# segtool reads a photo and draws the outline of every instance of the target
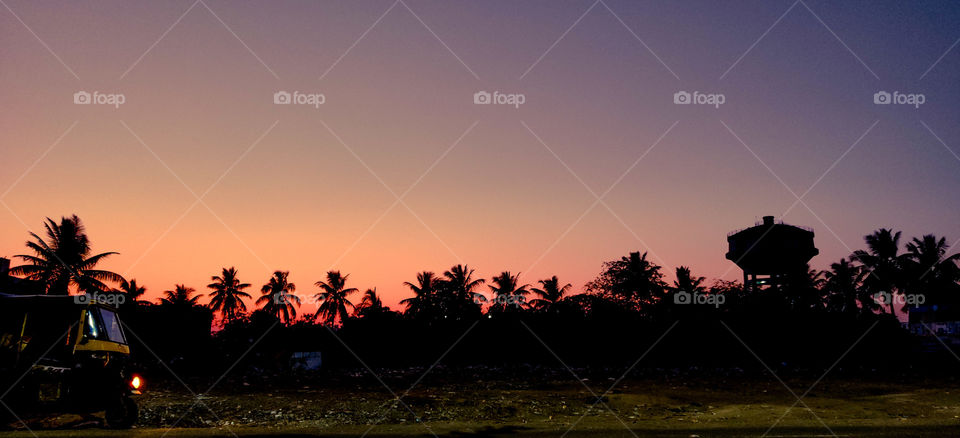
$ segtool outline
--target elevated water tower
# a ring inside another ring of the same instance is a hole
[[[737,264],[743,271],[745,288],[756,290],[765,287],[773,287],[789,284],[794,276],[805,275],[808,261],[820,252],[814,245],[814,232],[810,228],[791,225],[775,221],[773,216],[764,216],[762,221],[749,228],[733,231],[727,237],[729,247],[726,258]]]

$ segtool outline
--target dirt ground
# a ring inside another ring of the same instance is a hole
[[[394,436],[497,436],[501,435],[560,436],[571,430],[567,436],[754,436],[928,436],[935,437],[960,436],[960,382],[928,382],[892,383],[829,379],[819,382],[800,402],[776,379],[713,378],[709,379],[671,378],[630,379],[618,382],[614,389],[599,399],[589,390],[601,395],[617,381],[615,377],[596,377],[583,380],[542,375],[532,380],[439,379],[420,382],[398,402],[390,392],[400,395],[413,383],[410,378],[384,378],[389,391],[378,380],[358,375],[355,382],[348,378],[270,385],[271,389],[253,379],[225,382],[206,395],[196,396],[175,382],[167,382],[139,397],[140,421],[133,431],[105,431],[97,428],[97,418],[66,415],[24,418],[29,428],[43,436],[127,436],[264,436],[269,435]],[[798,396],[804,394],[816,379],[787,379],[787,384]],[[30,434],[22,423],[14,423],[1,436]]]

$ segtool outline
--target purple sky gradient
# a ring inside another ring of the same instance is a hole
[[[441,271],[458,262],[468,263],[487,279],[503,270],[520,271],[528,284],[555,274],[578,290],[599,272],[601,263],[637,250],[648,251],[668,272],[681,263],[709,278],[739,279],[740,271],[723,258],[726,233],[768,215],[815,228],[820,255],[811,264],[820,270],[862,246],[862,236],[881,226],[903,230],[906,238],[929,232],[960,239],[960,110],[960,6],[948,1],[893,2],[755,1],[732,2],[500,1],[253,2],[206,0],[159,2],[8,2],[0,11],[0,201],[0,256],[19,254],[28,235],[46,216],[81,215],[97,249],[120,251],[104,266],[140,280],[153,296],[182,282],[201,290],[222,266],[237,266],[243,280],[260,286],[274,269],[288,270],[303,294],[330,268],[349,272],[352,287],[376,287],[391,306],[409,293],[400,285],[421,270]],[[119,107],[72,104],[78,90],[122,93],[127,101]],[[480,90],[525,94],[523,106],[474,105],[473,94]],[[873,94],[880,90],[925,94],[923,106],[874,105]],[[320,108],[272,103],[276,90],[325,94]],[[722,93],[727,101],[719,107],[673,104],[674,92]]]

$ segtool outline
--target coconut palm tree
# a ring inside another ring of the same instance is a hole
[[[807,264],[804,269],[797,274],[790,283],[777,288],[782,296],[786,301],[786,305],[792,310],[797,311],[821,311],[825,309],[827,300],[824,294],[824,272],[811,268]]]
[[[262,310],[274,316],[281,321],[287,323],[296,318],[297,312],[295,308],[300,306],[301,302],[300,298],[294,294],[296,288],[295,284],[288,281],[289,271],[278,271],[273,272],[273,275],[267,283],[262,286],[261,291],[262,295],[256,302],[257,305],[261,305]]]
[[[689,267],[684,266],[680,266],[675,269],[676,278],[671,289],[675,291],[684,291],[688,293],[705,293],[706,287],[702,285],[706,281],[705,277],[697,277],[693,276]]]
[[[937,239],[936,235],[928,234],[920,238],[913,238],[906,246],[907,252],[906,259],[916,264],[924,270],[920,274],[930,273],[934,275],[938,274],[937,270],[947,268],[946,263],[957,260],[960,254],[955,254],[944,259],[944,256],[949,248],[945,237],[941,237]]]
[[[703,285],[706,277],[697,277],[693,276],[689,267],[684,266],[680,266],[675,269],[676,278],[674,282],[674,288],[684,290],[690,292],[701,292],[707,290]]]
[[[946,255],[949,247],[944,237],[938,238],[928,233],[921,238],[915,238],[906,245],[905,282],[907,288],[914,294],[922,294],[925,298],[929,298],[930,304],[941,303],[953,299],[948,293],[955,294],[958,289],[957,283],[960,278],[960,269],[957,265],[957,260],[960,260],[960,254]]]
[[[108,252],[92,255],[89,240],[82,222],[77,216],[62,217],[59,224],[47,217],[44,223],[47,237],[46,241],[35,233],[30,233],[34,240],[26,243],[27,247],[33,251],[35,255],[15,255],[28,264],[12,268],[10,272],[15,275],[21,275],[41,283],[46,294],[67,295],[72,287],[82,292],[104,292],[111,289],[103,282],[119,282],[123,280],[122,276],[110,271],[95,269],[96,265],[117,252]]]
[[[160,305],[175,307],[190,307],[197,306],[198,304],[199,295],[191,296],[196,292],[194,288],[187,287],[181,284],[175,285],[174,290],[167,290],[159,300]]]
[[[827,295],[827,308],[831,311],[853,314],[860,313],[872,313],[878,306],[863,286],[863,281],[866,273],[863,267],[851,263],[844,257],[839,262],[830,264],[830,271],[824,271],[823,277],[825,281],[823,285]]]
[[[457,264],[443,274],[443,286],[440,290],[440,301],[446,317],[457,319],[476,317],[481,315],[481,304],[486,302],[486,297],[476,290],[485,283],[484,279],[473,279],[474,270],[465,265]]]
[[[368,289],[364,292],[363,297],[359,304],[356,305],[354,309],[354,317],[363,317],[368,315],[372,315],[384,312],[384,311],[389,309],[384,307],[382,301],[378,295],[375,288],[371,289]]]
[[[146,288],[137,284],[137,279],[131,279],[130,281],[122,280],[120,283],[119,291],[126,294],[127,298],[133,302],[136,302],[139,298],[145,294]]]
[[[493,294],[493,299],[494,303],[488,311],[492,313],[499,313],[522,310],[526,305],[526,296],[529,292],[529,284],[519,285],[519,274],[513,275],[508,271],[504,271],[500,274],[492,278],[489,287]]]
[[[343,275],[338,271],[329,271],[326,275],[327,281],[319,281],[314,284],[322,290],[314,297],[319,303],[317,312],[313,315],[314,319],[321,317],[324,323],[331,325],[338,321],[342,324],[349,316],[347,308],[352,308],[355,306],[348,300],[347,296],[358,291],[356,288],[346,288],[345,284],[349,275]]]
[[[561,302],[572,287],[569,282],[561,287],[557,276],[552,276],[551,278],[539,280],[540,288],[534,288],[531,290],[538,298],[531,300],[529,304],[533,308],[539,311],[550,312]]]
[[[707,293],[708,289],[704,285],[705,277],[698,277],[693,275],[690,268],[685,266],[678,266],[675,270],[675,279],[672,286],[668,286],[664,287],[665,294],[657,301],[657,305],[672,307],[678,303],[676,294],[683,294],[702,295]]]
[[[126,280],[121,281],[119,288],[113,292],[124,294],[124,298],[120,307],[135,307],[142,302],[138,299],[146,293],[146,288],[137,284],[136,278],[128,281]]]
[[[249,283],[241,283],[238,278],[238,271],[233,267],[229,268],[223,268],[221,276],[212,276],[210,279],[214,281],[206,286],[214,291],[207,295],[211,297],[209,307],[215,312],[219,311],[224,321],[227,322],[231,321],[245,313],[246,306],[242,298],[251,298],[251,296],[243,290],[251,286]]]
[[[864,237],[868,250],[857,250],[851,255],[851,259],[863,265],[868,275],[864,280],[864,284],[869,290],[871,294],[886,293],[892,298],[899,293],[903,280],[903,272],[904,256],[899,253],[899,243],[901,232],[894,232],[889,229],[882,228]],[[890,314],[895,315],[894,299],[890,299],[888,304]]]
[[[404,314],[409,317],[413,318],[430,319],[439,315],[438,290],[442,287],[440,279],[432,272],[426,271],[417,274],[417,285],[406,281],[402,284],[414,292],[414,296],[400,301],[400,303],[406,307]]]

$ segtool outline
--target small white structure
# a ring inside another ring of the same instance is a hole
[[[318,370],[322,366],[321,352],[296,352],[292,354],[290,361],[291,368],[295,370],[307,371]]]

